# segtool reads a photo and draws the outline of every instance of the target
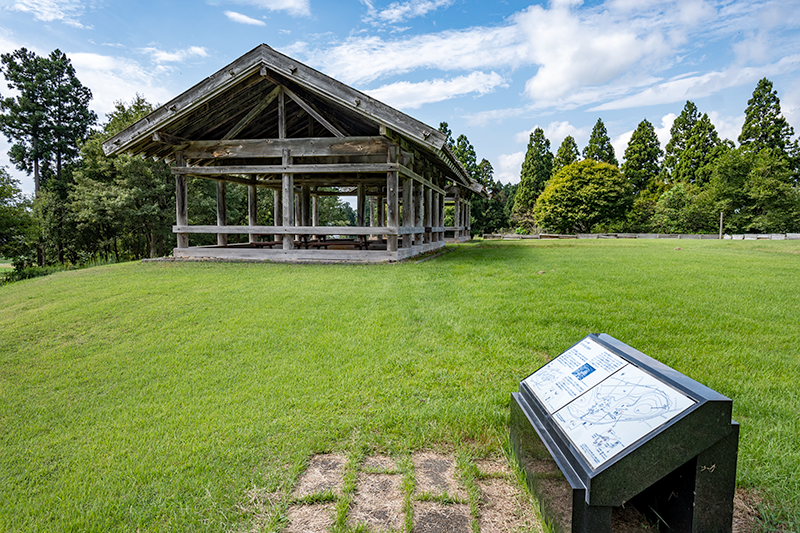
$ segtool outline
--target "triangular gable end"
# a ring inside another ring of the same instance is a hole
[[[135,124],[105,142],[103,146],[106,153],[135,153],[150,157],[170,159],[181,141],[278,138],[280,133],[285,137],[351,137],[384,135],[404,138],[428,153],[433,162],[453,179],[474,192],[485,194],[481,186],[472,180],[445,143],[445,135],[409,116],[262,44],[175,98]],[[287,121],[287,131],[278,133],[276,128],[278,108],[276,101],[277,87],[282,87],[288,96],[285,113],[295,122]]]

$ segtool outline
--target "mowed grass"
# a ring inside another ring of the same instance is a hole
[[[222,531],[251,529],[254,518],[247,491],[288,490],[309,454],[332,450],[404,454],[419,448],[442,447],[482,454],[500,453],[506,440],[510,396],[521,379],[589,333],[606,332],[734,399],[734,418],[741,423],[738,484],[761,490],[778,514],[797,517],[800,495],[800,241],[635,241],[473,242],[426,262],[368,266],[195,263],[132,263],[66,272],[0,287],[0,531]]]

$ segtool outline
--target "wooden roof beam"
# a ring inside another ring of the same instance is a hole
[[[228,140],[234,138],[276,99],[281,90],[280,86],[276,87],[244,117],[230,130],[221,138],[224,140]]]

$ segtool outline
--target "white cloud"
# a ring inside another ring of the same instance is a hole
[[[171,51],[173,52],[164,51],[154,47],[149,47],[140,49],[141,52],[149,54],[151,57],[152,61],[158,64],[180,62],[192,57],[207,57],[208,53],[204,47],[192,46],[186,49]]]
[[[362,2],[369,8],[369,15],[363,19],[367,22],[374,22],[397,23],[413,18],[424,16],[428,13],[443,7],[447,7],[453,4],[454,0],[409,0],[404,2],[394,2],[382,10],[376,10],[371,2]]]
[[[744,114],[736,117],[726,116],[722,116],[716,111],[710,111],[708,115],[718,134],[721,139],[729,139],[738,145],[738,137],[740,134],[745,118]]]
[[[622,164],[624,157],[625,151],[632,136],[634,130],[630,130],[619,135],[615,137],[610,141],[614,149],[615,155],[619,163]]]
[[[309,4],[309,0],[233,0],[236,4],[249,5],[262,9],[266,9],[272,11],[285,11],[294,16],[309,16],[311,13]]]
[[[465,76],[461,76],[450,79],[436,79],[417,83],[405,82],[399,82],[377,88],[366,92],[371,96],[389,105],[402,109],[415,109],[424,104],[437,102],[475,92],[481,95],[491,92],[498,86],[506,86],[504,78],[495,72],[487,73],[478,71]]]
[[[145,95],[152,104],[163,103],[175,96],[164,88],[162,83],[154,74],[152,69],[144,68],[137,62],[130,59],[90,53],[70,53],[69,57],[81,82],[92,90],[93,96],[90,106],[98,115],[101,122],[105,120],[105,114],[114,110],[114,101],[130,101],[137,93]]]
[[[498,156],[499,166],[495,173],[495,180],[505,183],[519,183],[522,164],[525,157],[525,150],[509,154],[502,154]]]
[[[537,127],[541,127],[545,134],[545,137],[551,142],[551,151],[555,154],[563,141],[568,136],[572,136],[579,145],[589,136],[590,128],[586,127],[582,128],[578,128],[566,121],[554,121],[545,126],[541,126],[537,125],[529,130],[519,132],[515,135],[514,140],[519,143],[528,143],[530,135]]]
[[[794,129],[796,134],[800,134],[800,79],[795,79],[789,85],[789,89],[780,96],[782,113],[789,123]]]
[[[243,24],[261,26],[266,26],[265,22],[261,20],[255,19],[239,13],[231,11],[225,11],[224,13],[231,21]]]
[[[589,111],[598,111],[623,109],[698,99],[715,93],[723,89],[751,83],[763,77],[777,75],[800,68],[800,53],[782,58],[778,62],[760,67],[734,67],[721,71],[710,72],[705,74],[674,79],[648,88],[637,94],[616,100],[594,107]]]
[[[12,10],[29,13],[33,15],[34,19],[44,22],[60,21],[68,25],[78,28],[88,28],[79,22],[79,17],[83,14],[85,7],[85,3],[79,0],[17,0],[11,7]]]

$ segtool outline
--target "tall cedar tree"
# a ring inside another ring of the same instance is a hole
[[[672,182],[694,183],[701,186],[709,182],[713,173],[713,168],[719,158],[729,147],[725,142],[721,141],[714,126],[705,112],[695,123],[685,141],[683,150],[677,154],[677,162],[672,173]]]
[[[678,160],[681,153],[684,150],[692,129],[697,122],[699,117],[697,107],[692,101],[687,101],[681,113],[674,121],[670,131],[671,137],[665,148],[665,155],[662,169],[664,174],[663,181],[673,181],[672,177],[678,164]]]
[[[580,159],[580,152],[576,143],[572,136],[566,136],[562,142],[555,156],[553,164],[553,174],[554,174],[564,167],[576,162]]]
[[[659,160],[663,154],[654,127],[648,120],[644,119],[633,133],[625,152],[625,160],[621,169],[625,177],[632,186],[634,195],[638,195],[647,189],[658,188],[656,183],[660,169]]]
[[[781,114],[780,101],[771,81],[764,77],[758,83],[745,111],[745,119],[741,133],[738,138],[741,147],[747,151],[758,152],[766,148],[784,152],[791,146],[791,139],[794,135],[794,130]]]
[[[550,141],[545,137],[544,132],[541,128],[536,128],[530,135],[526,155],[522,167],[520,181],[514,200],[514,213],[521,216],[532,213],[537,199],[544,189],[552,174],[554,157],[550,150]]]
[[[4,54],[0,57],[0,68],[8,83],[9,87],[18,91],[19,95],[15,97],[0,98],[0,129],[13,144],[8,156],[17,168],[34,176],[35,191],[38,197],[39,189],[49,177],[53,176],[60,181],[62,177],[62,169],[79,155],[79,143],[86,138],[97,117],[87,106],[92,97],[91,91],[80,83],[68,58],[59,50],[55,50],[47,58],[40,57],[24,48]]]
[[[618,166],[618,162],[615,156],[615,152],[602,119],[599,118],[593,129],[588,143],[583,152],[584,159],[592,159],[596,161]]]

